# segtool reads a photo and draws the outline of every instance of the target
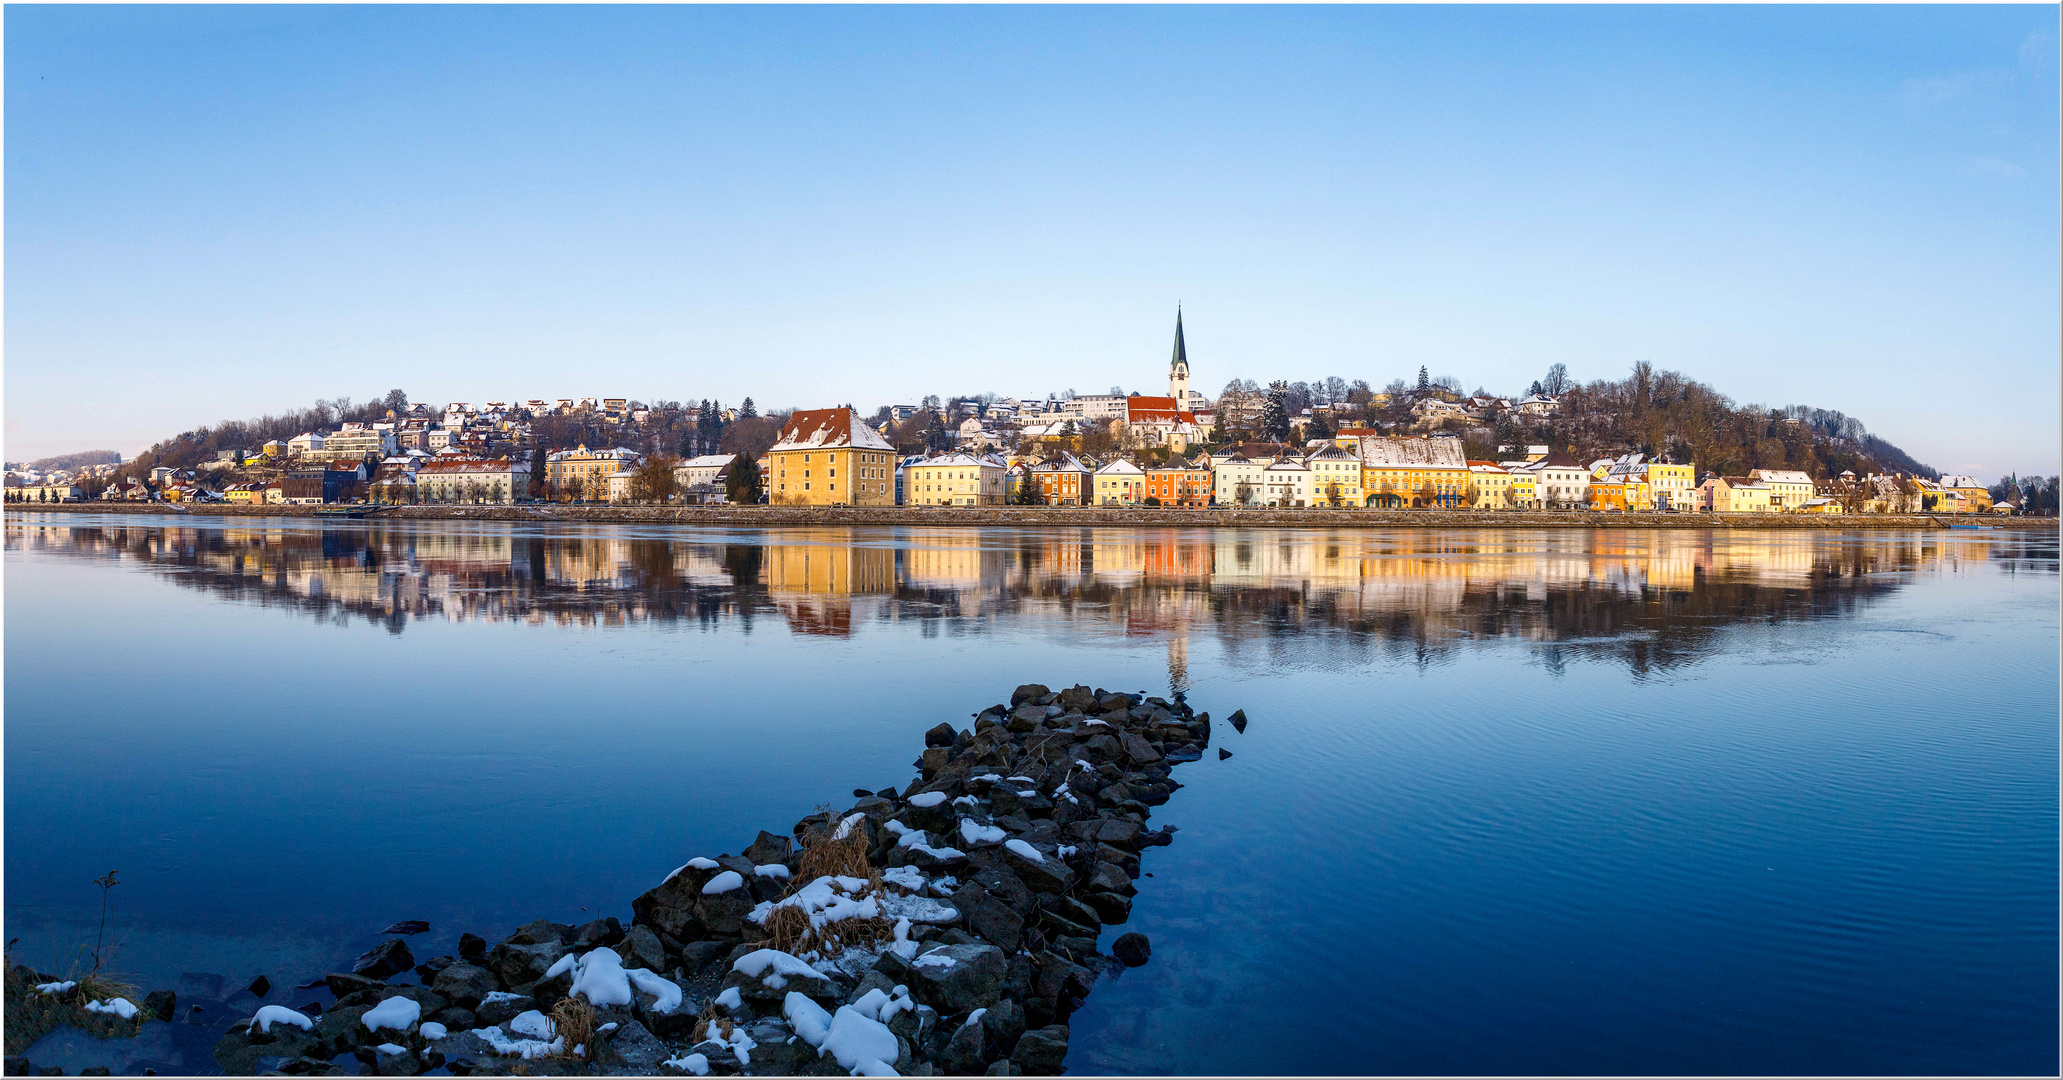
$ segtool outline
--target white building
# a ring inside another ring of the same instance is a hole
[[[1263,469],[1263,490],[1262,501],[1269,506],[1279,508],[1301,508],[1311,504],[1311,469],[1301,461],[1286,457]]]
[[[1007,467],[998,459],[962,453],[950,453],[906,463],[901,470],[906,506],[953,506],[966,507],[1003,505]]]
[[[1213,503],[1224,506],[1257,505],[1265,501],[1264,492],[1265,472],[1269,462],[1254,460],[1236,452],[1221,456],[1213,455],[1212,462],[1213,485]],[[1240,499],[1243,484],[1246,499]]]

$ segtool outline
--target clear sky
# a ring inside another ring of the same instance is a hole
[[[1514,393],[1559,361],[1579,380],[1622,376],[1637,359],[1694,375],[1741,401],[1841,409],[1935,467],[1982,476],[2059,467],[2058,55],[2056,7],[976,8],[7,7],[5,14],[6,458],[106,447],[129,454],[179,429],[400,387],[422,402],[586,395],[872,406],[954,393],[1161,388],[1179,300],[1197,387],[1213,394],[1230,378],[1414,378],[1418,368]]]

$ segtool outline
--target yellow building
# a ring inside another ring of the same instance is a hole
[[[1961,496],[1960,500],[1950,500],[1943,503],[1943,509],[1951,509],[1956,512],[1987,513],[1992,510],[1992,500],[1989,490],[1971,475],[1945,474],[1940,479],[1940,488],[1944,493]]]
[[[1493,462],[1480,460],[1470,460],[1468,464],[1470,474],[1471,494],[1471,505],[1478,509],[1493,510],[1511,509],[1515,504],[1512,499],[1513,475]],[[1527,486],[1530,490],[1530,477]]]
[[[590,501],[603,501],[609,499],[609,476],[634,467],[642,460],[637,452],[623,448],[604,450],[590,450],[583,445],[574,450],[554,452],[547,456],[545,481],[548,498],[561,500],[580,499]]]
[[[1529,472],[1516,471],[1508,473],[1507,499],[1511,508],[1531,508],[1538,505],[1538,497],[1534,474]]]
[[[1473,477],[1457,437],[1401,437],[1363,437],[1359,439],[1363,504],[1383,508],[1410,508],[1461,506]]]
[[[1362,466],[1358,455],[1335,444],[1321,448],[1308,456],[1304,463],[1310,474],[1311,505],[1325,507],[1359,507],[1364,505],[1362,497]]]
[[[893,506],[895,453],[891,445],[850,408],[831,408],[793,412],[766,456],[767,472],[763,480],[771,505],[812,506]],[[996,492],[1001,492],[1000,470]]]
[[[1769,499],[1771,510],[1779,512],[1792,511],[1817,496],[1813,479],[1803,471],[1756,469],[1750,475],[1766,484],[1770,492]]]
[[[1765,513],[1771,511],[1770,488],[1762,481],[1749,477],[1730,477],[1708,476],[1700,486],[1703,499],[1703,508],[1715,513]]]
[[[1003,504],[1006,470],[1000,462],[967,454],[949,454],[929,458],[904,466],[904,506],[994,506]]]
[[[1695,464],[1670,464],[1650,461],[1646,467],[1646,481],[1653,507],[1659,509],[1693,510],[1698,506]]]

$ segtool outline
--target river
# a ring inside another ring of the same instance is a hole
[[[17,958],[61,973],[93,939],[106,870],[118,969],[247,1016],[253,975],[285,987],[346,962],[396,919],[429,920],[416,955],[450,953],[460,930],[497,938],[529,919],[629,918],[628,901],[690,856],[733,850],[859,788],[906,784],[926,727],[969,718],[1025,681],[1183,694],[1219,720],[1209,754],[1153,820],[1181,828],[1174,845],[1150,850],[1130,923],[1154,941],[1151,963],[1106,979],[1073,1018],[1069,1070],[1090,1073],[2053,1073],[2058,1065],[2058,557],[2056,533],[1549,529],[703,528],[8,514],[5,535],[5,914]],[[1221,722],[1242,707],[1252,723],[1241,735]]]

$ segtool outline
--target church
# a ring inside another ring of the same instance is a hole
[[[1169,392],[1167,396],[1134,395],[1126,399],[1126,427],[1139,445],[1150,447],[1166,446],[1174,454],[1186,453],[1189,445],[1202,442],[1215,421],[1208,397],[1192,389],[1182,317],[1179,309],[1169,373]]]

